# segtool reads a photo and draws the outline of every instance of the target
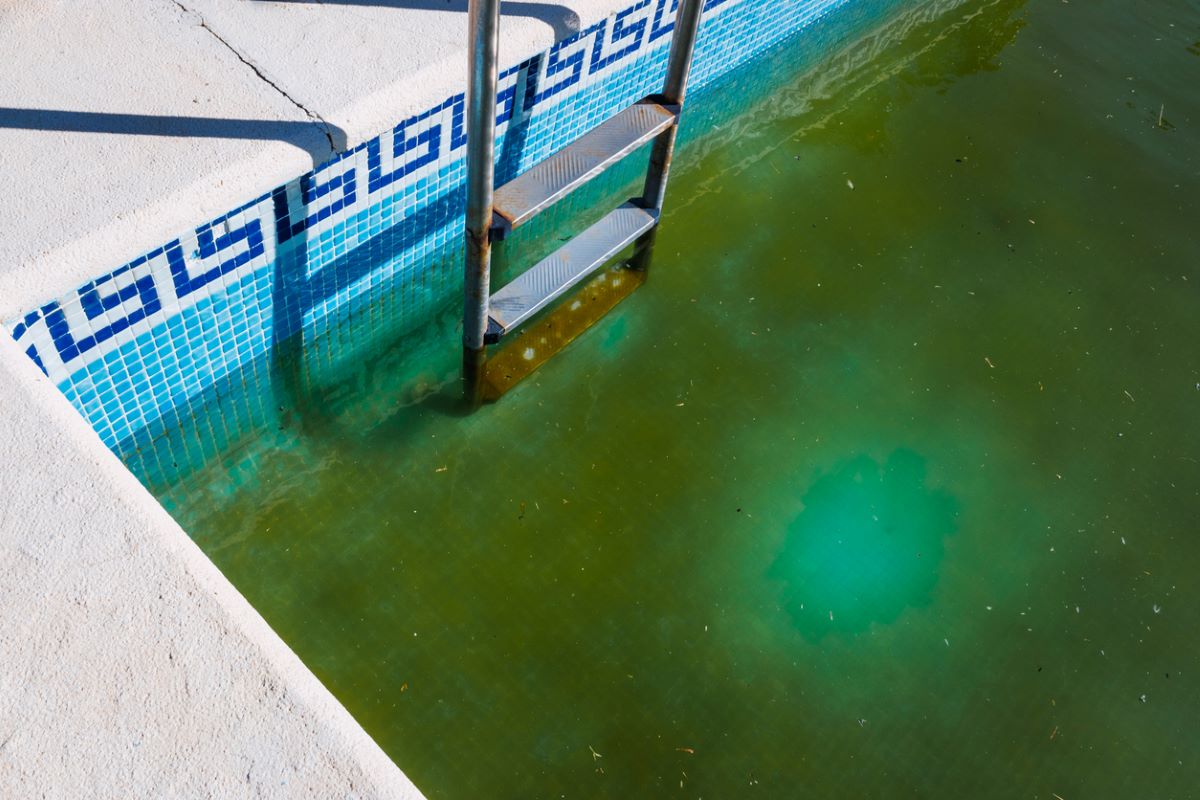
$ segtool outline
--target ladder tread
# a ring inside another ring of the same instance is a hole
[[[626,108],[504,185],[494,191],[493,207],[502,225],[515,228],[601,173],[607,168],[652,139],[675,122],[676,114],[671,110],[655,102],[638,102]]]
[[[606,262],[656,224],[658,214],[627,201],[491,296],[489,300],[489,330],[497,338],[516,327]]]

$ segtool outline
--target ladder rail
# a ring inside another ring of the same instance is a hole
[[[464,396],[477,404],[484,365],[490,282],[491,246],[490,235],[493,213],[495,130],[498,63],[499,0],[469,0],[468,13],[469,64],[467,102],[467,153],[466,250],[464,270],[463,367]]]
[[[642,206],[661,212],[678,128],[679,117],[682,112],[702,10],[705,0],[680,0],[668,57],[667,75],[664,84],[662,100],[664,104],[679,107],[676,122],[658,136],[653,143],[642,198]]]

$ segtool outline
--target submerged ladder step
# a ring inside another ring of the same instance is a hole
[[[643,101],[626,108],[556,153],[494,191],[495,233],[493,238],[502,239],[508,231],[520,225],[596,176],[671,126],[677,114],[669,108],[654,102]]]
[[[502,336],[519,325],[606,262],[656,224],[658,213],[627,202],[608,214],[490,297],[488,326],[486,337],[488,343],[495,343]]]

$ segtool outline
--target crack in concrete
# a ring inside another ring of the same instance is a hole
[[[269,78],[250,60],[244,56],[230,43],[209,26],[203,16],[198,12],[189,8],[177,0],[171,0],[185,14],[193,16],[198,20],[200,27],[228,49],[236,58],[252,70],[257,77],[276,91],[300,110],[321,129],[329,144],[331,155],[336,155],[340,149],[336,143],[332,126],[320,116],[306,107]]]

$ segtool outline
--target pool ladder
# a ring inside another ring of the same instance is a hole
[[[704,0],[679,0],[663,92],[640,99],[504,185],[494,188],[494,160],[499,12],[499,0],[469,0],[470,53],[467,119],[467,188],[463,355],[463,383],[466,400],[474,406],[480,404],[487,346],[496,343],[633,243],[647,247],[658,223]],[[653,145],[642,195],[625,202],[499,290],[490,292],[491,243],[503,240],[511,232],[653,139]]]

